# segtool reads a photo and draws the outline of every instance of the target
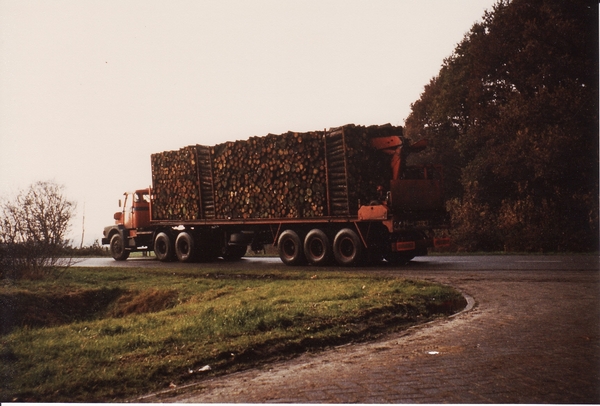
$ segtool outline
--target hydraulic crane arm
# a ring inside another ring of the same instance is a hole
[[[427,140],[424,139],[412,144],[408,144],[407,140],[400,136],[392,136],[371,138],[371,145],[375,148],[383,152],[392,156],[391,162],[392,172],[392,179],[395,180],[399,179],[402,175],[402,167],[408,154],[415,152],[419,152],[423,150],[427,147]]]

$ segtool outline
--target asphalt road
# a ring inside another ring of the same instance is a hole
[[[494,255],[474,256],[468,255],[466,256],[435,256],[417,257],[408,264],[401,266],[382,266],[365,268],[372,271],[383,271],[390,270],[401,273],[405,271],[424,270],[523,270],[599,270],[599,257],[590,255],[566,256],[522,255]],[[261,268],[265,266],[288,269],[279,258],[269,257],[245,257],[241,261],[229,262],[219,260],[208,264],[202,263],[183,264],[179,263],[163,263],[152,257],[132,257],[125,261],[116,261],[111,258],[98,258],[75,259],[75,266],[92,267],[182,267],[195,268],[210,267],[237,268],[242,267],[252,269]],[[331,270],[346,270],[349,268],[331,267]]]
[[[252,403],[582,403],[600,403],[600,273],[598,256],[500,256],[436,256],[419,258],[402,267],[382,267],[368,268],[374,273],[397,277],[431,280],[456,287],[470,299],[471,308],[451,318],[423,325],[372,343],[343,346],[315,354],[304,354],[292,360],[213,379],[208,379],[134,400],[139,402]],[[78,264],[84,266],[175,266],[146,259],[133,259],[121,264],[109,259],[91,259]],[[246,259],[242,262],[247,268],[284,267],[277,259]],[[232,267],[231,263],[217,262],[210,267]],[[203,267],[202,263],[184,266]]]

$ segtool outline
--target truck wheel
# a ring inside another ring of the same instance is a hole
[[[303,252],[301,239],[295,231],[291,230],[286,230],[280,234],[278,241],[278,249],[280,258],[284,264],[294,266],[303,264],[305,259]]]
[[[194,238],[189,233],[185,232],[181,232],[176,238],[175,247],[175,252],[177,257],[180,262],[192,262],[195,258],[195,247]]]
[[[124,242],[121,234],[117,233],[112,236],[110,243],[110,251],[113,258],[118,261],[123,261],[127,259],[130,255],[130,251],[126,250]]]
[[[332,256],[332,249],[329,238],[327,236],[321,229],[312,229],[307,235],[304,242],[304,250],[305,256],[309,263],[315,265],[326,265],[330,263]]]
[[[171,238],[166,233],[162,232],[156,236],[154,244],[154,251],[156,256],[159,261],[166,262],[174,260],[174,250],[173,246],[171,242]]]
[[[352,230],[347,228],[339,231],[334,239],[333,250],[334,256],[338,264],[345,266],[355,266],[361,263],[363,255],[363,245],[357,234]]]

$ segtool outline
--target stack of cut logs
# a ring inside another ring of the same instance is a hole
[[[268,135],[264,137],[253,137],[246,141],[230,142],[216,146],[212,149],[215,199],[215,210],[218,218],[290,218],[323,216],[326,198],[325,183],[325,162],[322,138],[323,132],[296,133],[289,132],[281,135]]]
[[[200,210],[199,203],[197,165],[196,167],[197,154],[195,146],[189,146],[176,151],[168,151],[151,155],[152,176],[154,201],[152,205],[153,219],[158,220],[176,219],[187,220],[198,219]]]
[[[369,141],[372,137],[401,134],[401,128],[388,125],[367,127],[348,125],[327,131],[319,131],[303,133],[289,132],[279,135],[270,134],[263,137],[253,137],[244,141],[229,142],[210,147],[210,159],[205,159],[199,152],[202,147],[198,145],[152,155],[153,205],[153,220],[192,220],[209,218],[224,219],[289,218],[303,218],[355,214],[359,203],[367,204],[377,196],[377,185],[387,186],[390,178],[389,158],[371,147]],[[334,211],[327,197],[335,197],[335,190],[341,190],[340,196],[347,201],[345,210]],[[211,182],[213,186],[211,199],[200,189]],[[202,208],[207,204],[203,200],[210,200],[211,216]],[[204,173],[212,173],[212,179],[201,179]]]

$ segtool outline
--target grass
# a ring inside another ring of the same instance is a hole
[[[464,308],[465,302],[461,295],[449,288],[422,281],[380,278],[358,273],[285,270],[241,271],[131,268],[72,268],[57,281],[4,281],[0,287],[0,301],[3,329],[0,336],[0,401],[87,402],[118,401],[199,379],[349,342],[368,340]]]

